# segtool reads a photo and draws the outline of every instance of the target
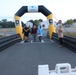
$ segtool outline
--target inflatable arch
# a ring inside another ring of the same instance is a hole
[[[51,12],[46,8],[42,5],[38,6],[22,6],[17,12],[14,17],[15,21],[16,31],[17,35],[19,33],[23,41],[23,37],[24,37],[22,33],[22,26],[20,21],[20,17],[25,13],[30,12],[40,12],[44,15],[46,16],[49,21],[49,29],[48,27],[49,31],[50,39],[52,38],[52,33],[56,31],[55,30],[53,23],[53,17],[52,12]]]

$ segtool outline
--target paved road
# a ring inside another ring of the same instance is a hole
[[[46,42],[42,43],[38,42],[34,43],[29,43],[31,42],[25,43],[18,43],[8,48],[1,52],[0,53],[0,75],[38,75],[38,65],[41,65],[48,64],[52,70],[55,69],[55,65],[58,63],[70,63],[72,66],[73,69],[76,65],[76,61],[75,56],[76,58],[76,53],[75,53],[68,49],[64,47],[62,48],[58,48],[59,44],[55,43],[56,42],[51,41],[48,39],[44,38],[44,41]]]

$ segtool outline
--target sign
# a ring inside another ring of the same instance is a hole
[[[28,6],[28,12],[38,12],[38,6]]]
[[[16,26],[20,25],[19,20],[15,20],[15,22]]]
[[[53,24],[53,19],[49,19],[49,23],[50,25]]]

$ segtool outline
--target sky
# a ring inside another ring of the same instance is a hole
[[[14,21],[14,16],[17,11],[23,6],[31,6],[44,5],[48,10],[52,12],[54,17],[53,16],[54,21],[57,21],[61,19],[62,21],[63,22],[64,22],[68,19],[76,19],[76,9],[75,11],[76,4],[76,0],[0,0],[0,21],[3,19],[7,19],[9,21]],[[26,13],[21,17],[21,21],[25,22],[31,19],[35,20],[36,19],[40,19],[47,20],[47,19],[43,14],[38,12],[39,13]]]

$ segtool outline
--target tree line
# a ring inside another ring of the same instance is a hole
[[[9,27],[14,28],[15,27],[15,23],[11,21],[7,21],[7,19],[2,19],[0,22],[0,28],[11,28]]]
[[[70,19],[66,21],[65,24],[72,24],[76,22],[76,19]]]
[[[14,28],[15,27],[15,23],[11,21],[7,21],[7,19],[2,19],[0,22],[0,28]],[[42,19],[34,20],[33,21],[32,19],[28,21],[32,23],[37,26],[38,26],[39,23],[44,21]],[[76,19],[70,19],[68,20],[64,23],[62,24],[67,25],[68,23],[69,26],[73,24],[75,21],[76,23]],[[23,28],[25,24],[22,20],[21,24],[22,22],[22,26]]]
[[[2,19],[0,22],[0,28],[14,28],[15,27],[15,23],[11,21],[7,21],[7,19]],[[29,20],[29,22],[30,22],[37,26],[39,23],[40,22],[44,21],[41,19],[37,20]],[[22,21],[21,22],[23,28],[25,24],[23,21]]]

